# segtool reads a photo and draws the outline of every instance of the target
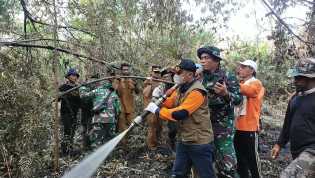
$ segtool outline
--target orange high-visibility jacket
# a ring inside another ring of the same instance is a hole
[[[247,97],[246,110],[246,114],[238,117],[235,122],[236,130],[245,131],[258,131],[260,126],[259,125],[259,121],[263,98],[265,91],[265,90],[261,82],[257,79],[250,79],[251,81],[245,83],[241,82],[240,85],[240,90],[242,95],[246,97]]]

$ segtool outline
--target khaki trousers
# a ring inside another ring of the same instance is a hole
[[[127,129],[133,120],[134,119],[134,115],[133,113],[129,113],[121,112],[120,116],[119,114],[118,125],[118,130],[120,133]],[[121,142],[123,146],[126,146],[127,142],[127,140],[125,137]]]
[[[158,142],[161,136],[162,125],[161,121],[162,122],[159,118],[156,118],[156,116],[152,114],[151,114],[147,116],[148,129],[147,140],[147,144],[149,149],[156,149],[157,145],[158,147]]]

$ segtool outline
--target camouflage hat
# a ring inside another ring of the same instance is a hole
[[[288,71],[288,75],[289,77],[302,76],[310,78],[315,78],[315,58],[311,57],[313,58],[307,58],[299,60],[293,69],[291,69]]]
[[[214,59],[216,59],[218,61],[222,60],[222,59],[220,55],[220,49],[214,46],[206,46],[199,48],[197,51],[197,55],[199,58],[200,59],[201,59],[201,55],[204,53],[206,53],[214,57]]]

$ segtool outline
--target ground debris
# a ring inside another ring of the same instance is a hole
[[[145,143],[146,127],[136,128],[130,133],[128,145],[127,149],[123,149],[123,147],[119,146],[115,149],[111,155],[96,172],[93,178],[162,178],[170,177],[173,161],[175,157],[175,153],[162,151],[161,150],[151,151],[148,150]],[[270,178],[274,178],[279,177],[280,172],[288,165],[291,160],[290,153],[288,147],[283,149],[278,159],[276,160],[271,159],[270,155],[270,151],[275,143],[280,133],[283,118],[279,117],[280,110],[276,112],[264,110],[262,118],[262,123],[263,129],[259,135],[259,152],[261,160],[261,166],[263,177]],[[69,170],[69,168],[79,163],[88,153],[85,153],[76,158],[63,158],[61,162],[63,166],[61,171]]]

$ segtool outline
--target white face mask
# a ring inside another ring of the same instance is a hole
[[[180,75],[176,74],[175,74],[173,78],[174,82],[177,84],[182,84],[183,83],[183,79]]]

